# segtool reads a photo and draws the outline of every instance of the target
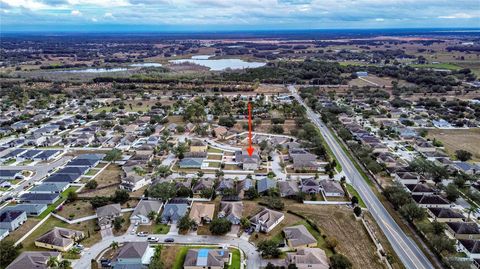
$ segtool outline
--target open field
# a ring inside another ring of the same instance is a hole
[[[91,205],[89,201],[76,200],[78,201],[76,201],[72,203],[67,203],[62,206],[60,210],[57,210],[57,214],[68,219],[69,219],[71,215],[75,215],[71,219],[75,219],[92,215],[96,214],[95,213],[95,212]]]
[[[351,210],[347,207],[343,206],[325,206],[297,204],[291,204],[286,208],[303,215],[309,218],[316,223],[326,236],[335,237],[338,241],[337,251],[347,256],[353,264],[353,268],[383,268],[383,265],[375,253],[376,249],[374,244],[369,237],[367,232],[360,222],[356,221]]]
[[[26,222],[22,225],[16,230],[10,233],[5,239],[6,240],[10,240],[14,242],[15,242],[18,240],[34,227],[36,225],[41,221],[38,219],[29,217]]]
[[[450,156],[454,156],[456,150],[467,150],[473,154],[472,159],[475,161],[480,161],[480,128],[474,128],[470,129],[429,129],[427,137],[431,139],[435,138],[436,139],[442,142],[445,147],[445,149]]]

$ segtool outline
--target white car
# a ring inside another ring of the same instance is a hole
[[[155,237],[148,237],[147,240],[149,242],[155,243],[159,241],[159,238]]]
[[[137,236],[141,237],[145,237],[149,234],[146,232],[142,232],[144,231],[137,233]]]

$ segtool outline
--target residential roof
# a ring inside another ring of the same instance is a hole
[[[101,218],[102,217],[115,216],[121,213],[121,208],[120,204],[116,203],[118,204],[111,204],[100,207],[99,206],[96,210],[96,213],[97,217]]]
[[[218,214],[218,217],[227,218],[230,222],[234,223],[238,223],[242,217],[243,209],[243,203],[240,201],[221,201],[220,204],[220,210]]]
[[[469,223],[463,222],[447,222],[448,227],[453,230],[456,234],[480,234],[480,230],[477,224],[473,222],[467,222]]]
[[[201,223],[202,219],[208,219],[212,220],[214,216],[215,208],[215,204],[202,203],[194,202],[191,207],[189,217],[193,220],[198,224]]]
[[[296,253],[288,252],[287,255],[287,262],[290,264],[296,264],[297,267],[302,269],[305,268],[326,269],[330,268],[327,257],[325,251],[319,248],[306,248],[302,249],[298,249]]]
[[[54,227],[53,229],[39,237],[35,241],[47,244],[61,247],[65,247],[71,245],[75,240],[75,238],[83,237],[83,233],[84,232],[75,230],[57,227]]]
[[[145,253],[149,245],[148,242],[126,242],[121,248],[116,258],[119,259],[141,259]]]
[[[181,160],[179,164],[180,167],[191,166],[196,166],[200,167],[202,165],[204,158],[185,158]]]
[[[412,195],[413,200],[419,204],[430,204],[443,205],[450,204],[450,202],[444,198],[438,195]]]
[[[132,214],[132,216],[140,215],[144,216],[148,216],[148,214],[152,211],[156,212],[157,213],[159,212],[161,207],[162,207],[162,203],[161,201],[153,200],[140,200]]]
[[[46,269],[48,268],[46,264],[50,257],[60,257],[60,252],[42,251],[25,251],[20,254],[12,263],[5,268],[8,269],[27,269],[25,268],[34,269]]]
[[[197,266],[202,268],[219,267],[223,268],[225,261],[229,256],[229,251],[222,249],[189,249],[186,255],[184,263],[184,267],[191,266]]]
[[[89,167],[87,166],[68,166],[62,169],[57,172],[59,174],[66,174],[83,175],[88,169],[89,171]]]
[[[8,206],[1,209],[0,212],[10,211],[13,210],[24,211],[28,214],[26,215],[33,214],[39,214],[48,208],[46,204],[35,204],[25,203],[23,204],[17,204],[13,206]]]
[[[66,188],[69,184],[68,182],[46,182],[32,188],[30,191],[33,192],[60,192]]]
[[[81,175],[67,174],[55,173],[44,180],[43,182],[68,182],[70,183],[76,180]]]
[[[0,222],[11,222],[15,220],[25,212],[20,210],[7,210],[9,211],[4,211],[4,212],[0,214]]]
[[[463,245],[466,250],[472,254],[480,254],[480,241],[478,240],[459,240],[459,242]]]
[[[413,193],[434,193],[435,191],[434,189],[429,186],[425,184],[405,184],[405,187],[410,191]]]
[[[460,213],[451,209],[445,208],[429,208],[430,211],[435,217],[440,218],[450,218],[448,219],[457,218],[461,219],[465,218],[463,214]]]
[[[298,183],[296,181],[290,180],[286,180],[288,181],[279,181],[278,183],[279,189],[281,194],[285,196],[291,196],[296,195],[299,191]]]
[[[332,180],[322,180],[320,181],[320,185],[326,193],[337,193],[344,194],[344,191],[339,182]]]
[[[73,160],[72,160],[66,164],[67,167],[72,166],[90,166],[90,167],[98,163],[99,161],[100,160],[92,159],[75,159]]]
[[[276,211],[265,208],[264,209],[255,215],[251,218],[250,217],[250,222],[254,223],[255,224],[262,223],[262,226],[265,226],[266,228],[270,227],[281,218],[285,215],[281,212]]]
[[[268,178],[265,177],[257,181],[257,189],[259,193],[265,192],[266,191],[270,189],[272,189],[276,187],[276,180],[275,180]]]
[[[12,177],[12,178],[16,176],[19,173],[21,173],[21,170],[12,170],[0,169],[0,177]]]
[[[162,219],[165,220],[176,221],[180,219],[181,217],[185,216],[188,210],[188,204],[182,204],[184,203],[177,204],[173,204],[169,203],[167,204],[166,204],[162,213]]]
[[[284,228],[283,231],[287,240],[288,240],[291,246],[294,247],[312,244],[318,243],[315,237],[310,233],[304,225],[295,225],[297,226],[288,227]]]
[[[25,201],[30,201],[47,200],[52,201],[60,195],[57,193],[26,193],[20,196],[20,200]]]

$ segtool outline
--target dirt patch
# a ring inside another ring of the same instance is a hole
[[[435,138],[443,143],[448,154],[453,157],[456,150],[464,150],[468,151],[472,153],[472,160],[476,161],[480,161],[480,143],[477,142],[480,140],[480,128],[472,128],[470,129],[434,129],[428,130],[428,134],[427,137],[431,139]]]
[[[57,214],[68,219],[76,219],[79,218],[94,215],[95,213],[90,203],[91,202],[78,200],[72,203],[65,204],[60,208],[62,209],[57,211]],[[69,216],[73,214],[74,216],[71,218]]]
[[[180,250],[180,247],[178,246],[164,246],[161,251],[161,257],[164,264],[164,268],[173,268],[176,258],[177,254]]]

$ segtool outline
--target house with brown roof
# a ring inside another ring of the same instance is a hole
[[[316,247],[317,245],[317,240],[307,229],[304,225],[295,225],[297,226],[287,227],[283,229],[283,232],[287,241],[288,246],[291,248],[297,248]]]
[[[190,219],[191,219],[195,222],[197,226],[201,226],[204,223],[209,223],[213,219],[215,210],[215,204],[211,204],[205,203],[194,202],[191,207],[189,215]]]
[[[57,227],[54,227],[53,229],[46,233],[41,236],[35,240],[35,246],[50,249],[55,249],[60,251],[65,252],[72,248],[75,242],[78,241],[84,237],[84,233],[81,231]]]
[[[224,249],[189,249],[186,255],[185,260],[183,266],[184,269],[202,269],[206,268],[213,269],[221,269],[225,268],[225,264],[229,262],[229,251]]]
[[[250,222],[255,231],[260,232],[268,233],[269,232],[279,224],[284,218],[284,214],[281,212],[276,211],[268,209],[269,208],[264,208],[264,209],[252,217],[250,218]]]
[[[325,251],[319,248],[303,248],[293,252],[288,252],[287,257],[285,261],[287,266],[291,264],[295,264],[298,269],[309,269],[313,268],[318,269],[329,269],[330,267]]]
[[[243,210],[243,203],[240,201],[221,201],[220,204],[220,209],[218,215],[219,218],[225,218],[229,220],[232,224],[236,225],[240,224],[240,219],[242,218]]]
[[[477,223],[472,222],[446,222],[447,228],[447,230],[452,236],[453,237],[457,239],[462,240],[480,239],[480,230]]]
[[[55,257],[59,261],[61,258],[61,252],[45,251],[25,251],[20,254],[17,258],[6,267],[6,269],[48,269],[47,262],[51,257]]]
[[[206,189],[212,189],[214,185],[214,180],[211,178],[200,178],[195,184],[192,189],[193,192],[197,194]]]

